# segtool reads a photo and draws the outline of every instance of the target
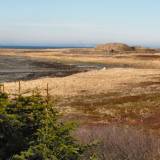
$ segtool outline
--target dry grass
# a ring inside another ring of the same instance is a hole
[[[160,78],[160,70],[156,69],[134,69],[114,68],[116,69],[98,70],[92,71],[84,73],[81,73],[66,77],[62,78],[44,78],[36,80],[26,81],[21,81],[21,92],[26,93],[33,89],[39,88],[45,96],[46,92],[45,90],[48,82],[49,86],[49,92],[52,97],[57,97],[57,106],[61,113],[65,114],[67,118],[78,120],[79,119],[83,123],[109,123],[113,122],[120,123],[124,123],[132,125],[142,125],[151,128],[159,129],[160,125],[157,120],[153,120],[152,116],[159,111],[160,102],[159,98],[160,84],[158,78]],[[11,82],[13,83],[5,83],[5,90],[10,93],[14,94],[18,92],[18,83]],[[151,122],[156,121],[155,124]]]
[[[98,140],[101,144],[92,149],[93,153],[96,149],[102,160],[122,160],[126,159],[131,160],[159,160],[160,156],[159,152],[160,148],[160,143],[159,138],[152,133],[139,130],[137,130],[137,126],[146,130],[150,129],[157,134],[160,129],[160,54],[136,54],[107,56],[101,53],[99,54],[90,49],[84,50],[86,54],[81,54],[82,50],[68,49],[61,50],[57,49],[55,50],[45,50],[41,51],[23,50],[16,50],[0,51],[0,54],[26,56],[30,58],[39,58],[59,61],[66,63],[76,63],[81,62],[88,63],[103,64],[111,66],[121,66],[121,68],[111,68],[90,71],[85,73],[79,73],[67,77],[55,78],[46,77],[39,79],[21,82],[21,93],[29,94],[30,90],[39,88],[44,96],[46,93],[46,86],[49,85],[49,93],[56,101],[58,110],[64,114],[63,119],[65,121],[69,119],[79,121],[82,125],[76,133],[77,137],[83,143],[91,142],[94,140]],[[13,82],[11,83],[5,83],[5,91],[14,94],[18,93],[18,83]]]
[[[159,83],[158,81],[153,79],[156,75],[156,77],[160,76],[160,70],[156,69],[152,70],[152,69],[145,70],[141,69],[134,69],[114,68],[116,69],[98,70],[82,73],[77,74],[62,78],[43,78],[35,80],[27,81],[23,81],[21,82],[22,90],[24,93],[30,90],[37,88],[41,89],[42,91],[46,88],[47,82],[49,85],[50,93],[53,97],[54,95],[58,96],[67,97],[79,95],[86,93],[90,95],[91,94],[97,94],[115,92],[120,92],[123,94],[134,94],[147,92],[152,92],[152,87],[155,86],[157,91],[160,89],[159,87]],[[11,83],[6,83],[5,86],[6,91],[12,93],[16,93],[17,83],[13,82]],[[152,80],[152,84],[147,85],[147,83],[151,83]],[[137,86],[136,87],[137,84],[141,84]]]
[[[26,55],[33,58],[41,58],[57,60],[57,61],[77,63],[79,62],[90,63],[98,63],[110,65],[119,65],[138,68],[160,68],[160,59],[150,59],[150,60],[146,57],[142,59],[143,58],[138,58],[132,55],[128,56],[128,55],[125,56],[124,54],[122,58],[119,58],[115,56],[106,56],[97,54],[93,55],[73,54],[67,54],[61,53],[57,52],[59,53],[46,53],[46,55],[42,54],[33,54],[35,53],[28,55],[30,54]]]
[[[7,55],[24,56],[32,58],[39,58],[53,60],[59,61],[67,63],[76,63],[80,62],[89,63],[98,63],[110,65],[120,65],[129,67],[142,68],[156,68],[160,69],[160,59],[156,57],[159,57],[159,53],[155,54],[143,53],[145,54],[139,53],[131,53],[127,54],[123,53],[119,55],[113,55],[111,56],[105,55],[105,52],[97,52],[96,50],[92,49],[54,49],[34,50],[25,50],[21,49],[17,50],[16,49],[12,49],[4,50],[6,49],[1,49],[0,51],[0,55]]]
[[[35,80],[25,81],[21,82],[22,89],[21,92],[26,94],[31,90],[38,88],[42,91],[42,94],[46,94],[45,90],[48,82],[49,86],[49,92],[52,97],[56,97],[59,110],[65,114],[67,118],[83,120],[88,123],[94,123],[123,122],[131,124],[146,124],[151,128],[160,128],[160,124],[158,122],[159,109],[160,101],[159,103],[160,81],[160,54],[127,54],[107,56],[103,53],[98,53],[93,50],[95,49],[53,49],[51,50],[15,50],[1,51],[0,54],[5,54],[19,56],[25,56],[31,58],[46,59],[51,61],[54,60],[60,61],[64,63],[76,63],[80,62],[87,63],[102,64],[110,66],[121,66],[121,68],[108,68],[105,70],[95,70],[84,73],[81,73],[66,77],[60,78],[50,78],[48,77]],[[11,83],[5,83],[5,89],[6,91],[14,94],[18,92],[17,87],[18,83],[13,82]]]
[[[156,136],[151,133],[145,132],[132,127],[123,126],[119,126],[109,125],[111,126],[101,125],[97,126],[93,125],[94,126],[84,126],[79,129],[75,134],[77,138],[78,139],[83,143],[98,142],[96,146],[91,149],[88,153],[86,153],[85,159],[87,160],[88,157],[94,153],[102,160],[155,160],[159,160],[160,156],[159,150],[160,148],[160,139]]]

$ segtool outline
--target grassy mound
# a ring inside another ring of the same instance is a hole
[[[129,51],[133,51],[133,48],[125,44],[119,43],[109,43],[107,44],[101,45],[97,45],[96,49],[98,50],[102,50],[110,52],[114,52]]]

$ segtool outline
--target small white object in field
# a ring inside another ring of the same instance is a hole
[[[106,67],[103,67],[102,70],[106,70]]]

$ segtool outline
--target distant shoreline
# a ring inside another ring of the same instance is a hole
[[[94,48],[94,46],[1,46],[0,44],[0,49],[63,49],[68,48],[66,49],[73,48]]]

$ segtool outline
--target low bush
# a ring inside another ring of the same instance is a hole
[[[79,140],[82,144],[86,144],[98,140],[98,144],[87,152],[85,153],[84,160],[85,160],[89,159],[87,157],[91,156],[91,153],[96,153],[100,160],[159,160],[160,158],[160,139],[158,135],[151,133],[148,131],[129,126],[117,125],[101,125],[103,124],[97,125],[98,124],[94,125],[89,125],[83,126],[76,131],[75,135]]]
[[[80,158],[86,148],[85,146],[79,145],[71,135],[70,132],[74,129],[75,125],[70,123],[63,123],[58,121],[58,114],[54,108],[53,104],[48,102],[42,97],[38,94],[26,97],[20,96],[14,99],[8,98],[8,95],[4,93],[0,93],[0,159],[3,160],[11,159],[14,160],[70,160],[76,160]]]

